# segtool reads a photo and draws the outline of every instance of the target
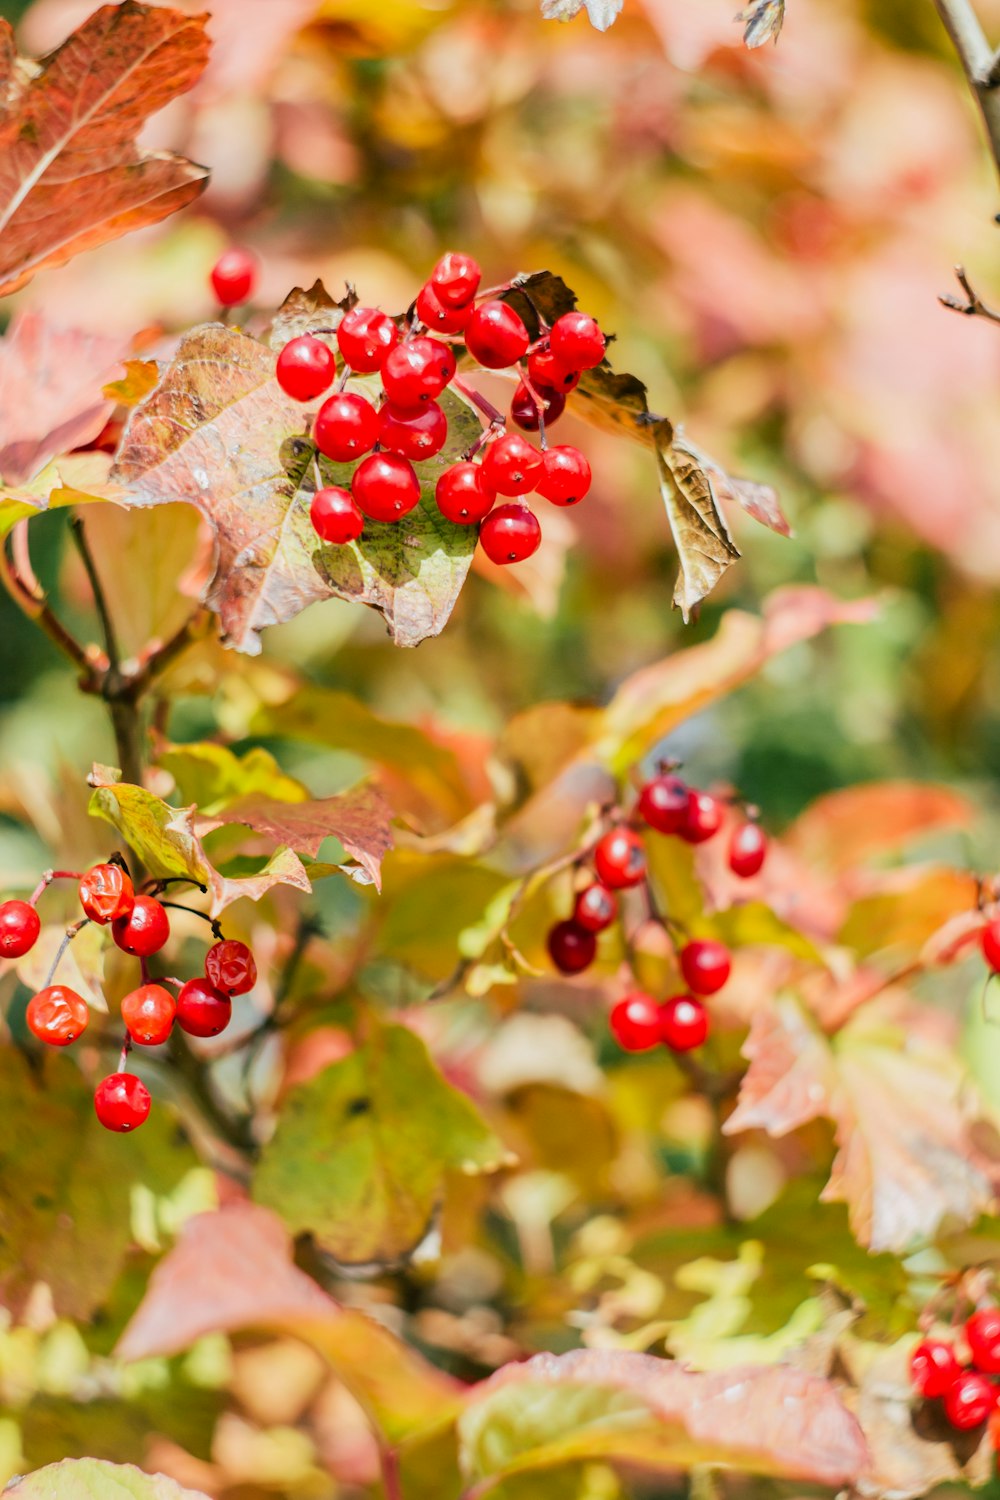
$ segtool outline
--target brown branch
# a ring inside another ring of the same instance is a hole
[[[95,648],[82,646],[60,621],[53,610],[31,564],[27,546],[27,520],[21,520],[13,529],[0,551],[0,578],[13,601],[29,619],[36,623],[57,648],[80,672],[80,684],[83,691],[94,692],[97,680],[98,662]]]
[[[211,622],[211,616],[208,610],[199,606],[167,641],[152,644],[140,657],[139,668],[132,678],[133,689],[138,694],[144,693],[158,676],[162,675],[187,648],[203,639],[207,635]]]
[[[970,0],[933,0],[939,15],[957,53],[970,88],[980,108],[995,166],[1000,174],[1000,56],[989,44]]]
[[[945,307],[968,316],[978,316],[996,323],[1000,323],[1000,312],[982,301],[971,285],[964,267],[959,265],[955,267],[956,278],[965,293],[965,301],[954,296],[942,295],[937,299]]]

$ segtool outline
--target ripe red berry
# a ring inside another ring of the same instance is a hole
[[[543,387],[555,390],[565,395],[575,389],[580,379],[580,372],[564,365],[553,355],[549,346],[545,345],[529,354],[527,364],[529,377],[536,388]]]
[[[721,803],[711,794],[692,789],[689,792],[688,808],[683,826],[680,830],[680,836],[686,841],[693,844],[699,844],[711,838],[718,832],[723,820],[723,808]]]
[[[965,1333],[974,1364],[981,1372],[988,1374],[1000,1374],[1000,1307],[986,1307],[978,1310],[970,1316],[965,1325]]]
[[[166,911],[160,902],[152,897],[140,894],[136,896],[133,908],[128,916],[116,919],[112,925],[112,935],[115,943],[123,951],[133,956],[144,958],[151,956],[160,950],[169,938],[169,923]]]
[[[989,967],[995,972],[1000,971],[1000,917],[993,917],[982,930],[980,940],[983,955]]]
[[[650,995],[640,991],[629,993],[616,1003],[609,1016],[609,1027],[614,1038],[623,1049],[634,1052],[649,1050],[661,1041],[661,1026],[660,1007]]]
[[[660,1036],[665,1045],[674,1051],[685,1052],[701,1046],[707,1038],[709,1027],[708,1014],[702,1002],[694,996],[682,994],[667,1000],[660,1008]]]
[[[610,830],[601,837],[594,850],[594,865],[599,880],[610,889],[619,889],[638,885],[646,876],[646,860],[642,841],[636,833],[627,828],[619,827]]]
[[[554,965],[563,974],[575,974],[584,970],[592,963],[596,953],[596,939],[595,934],[580,927],[572,920],[565,920],[557,923],[550,929],[547,940],[547,949]]]
[[[455,357],[448,345],[428,337],[419,337],[396,346],[388,355],[380,371],[387,399],[402,410],[413,410],[440,396],[455,374],[456,366]]]
[[[612,890],[599,883],[595,882],[579,892],[576,897],[572,919],[578,926],[595,933],[603,931],[614,922],[618,911],[618,902]]]
[[[913,1386],[920,1395],[930,1399],[941,1398],[961,1371],[961,1366],[951,1345],[939,1340],[925,1339],[915,1347],[910,1358],[910,1375]]]
[[[443,448],[448,436],[448,422],[444,412],[435,400],[415,411],[400,410],[388,403],[380,412],[379,444],[382,449],[399,454],[414,462],[430,459]]]
[[[229,996],[214,986],[208,978],[199,977],[187,981],[178,993],[176,1016],[177,1023],[186,1034],[201,1037],[216,1036],[225,1029],[231,1019],[232,1005]]]
[[[319,450],[325,456],[337,462],[350,462],[370,451],[379,439],[379,415],[372,403],[354,392],[338,392],[327,400],[319,409],[313,427],[313,436]]]
[[[356,306],[344,315],[337,329],[338,346],[345,361],[352,370],[359,373],[373,373],[381,368],[388,354],[398,344],[399,332],[394,320],[383,312],[373,308]]]
[[[429,283],[423,286],[418,294],[415,305],[418,318],[431,332],[442,334],[458,333],[464,328],[472,310],[470,304],[452,306],[445,303],[433,285]]]
[[[399,520],[416,506],[420,498],[420,485],[415,472],[407,460],[395,454],[376,453],[365,459],[355,471],[352,480],[352,494],[363,515],[375,521],[391,522]]]
[[[994,1408],[997,1394],[990,1381],[982,1374],[975,1371],[963,1371],[953,1380],[944,1393],[943,1400],[945,1416],[954,1428],[961,1430],[969,1430],[982,1424]]]
[[[689,800],[688,787],[679,777],[672,775],[658,775],[645,784],[641,791],[638,803],[638,812],[646,824],[660,833],[674,835],[680,833],[686,821]]]
[[[730,840],[729,855],[729,867],[740,878],[750,878],[759,872],[764,862],[767,850],[767,836],[757,823],[748,820],[735,829]]]
[[[139,1078],[132,1074],[119,1072],[108,1076],[97,1087],[94,1098],[95,1111],[100,1122],[105,1128],[117,1132],[127,1132],[137,1128],[145,1122],[150,1112],[151,1100],[148,1090]]]
[[[103,925],[128,916],[132,910],[135,898],[132,882],[127,872],[115,862],[95,865],[84,875],[79,884],[79,898],[84,912],[93,922]]]
[[[211,284],[218,301],[224,307],[234,306],[244,302],[250,297],[256,283],[257,269],[255,258],[247,251],[239,247],[232,247],[221,254],[211,272]]]
[[[311,401],[328,389],[336,375],[336,362],[334,354],[324,342],[309,333],[290,339],[279,352],[276,365],[276,378],[282,390],[293,399],[303,402]]]
[[[482,522],[479,539],[488,558],[496,564],[503,565],[523,561],[536,551],[541,541],[541,528],[537,519],[527,506],[518,504],[505,504],[492,509]]]
[[[133,1041],[141,1045],[159,1045],[167,1040],[172,1030],[176,1009],[174,998],[163,986],[153,983],[146,983],[124,996],[121,1006],[122,1018]]]
[[[495,502],[495,493],[487,489],[483,483],[481,466],[464,460],[453,465],[444,472],[437,481],[435,496],[439,510],[446,519],[459,524],[472,524],[480,521],[489,513]]]
[[[523,358],[529,346],[530,339],[523,321],[514,308],[499,300],[489,300],[476,307],[469,319],[465,329],[465,341],[468,352],[482,367],[493,369],[507,368]]]
[[[56,984],[46,987],[32,997],[27,1006],[26,1019],[28,1027],[39,1040],[54,1046],[66,1046],[75,1041],[86,1028],[89,1018],[89,1009],[85,1000],[75,991],[65,986]]]
[[[700,995],[711,995],[720,990],[728,980],[731,970],[731,954],[725,945],[715,940],[708,939],[693,941],[685,945],[679,953],[679,963],[685,982],[694,993]]]
[[[220,940],[208,951],[205,961],[206,976],[214,987],[229,995],[241,995],[252,990],[257,981],[257,967],[252,953],[247,945],[237,940]]]
[[[552,503],[561,506],[574,505],[584,498],[590,489],[592,477],[590,465],[584,455],[570,444],[549,448],[544,456],[542,471],[536,482],[537,491]]]
[[[325,487],[314,494],[310,507],[310,517],[317,535],[325,542],[336,545],[342,545],[355,540],[363,533],[364,518],[349,491],[339,487]]]
[[[27,901],[9,900],[0,904],[0,959],[18,959],[30,951],[39,936],[41,923],[37,912]]]
[[[483,460],[483,475],[486,485],[502,495],[517,496],[531,492],[541,472],[543,455],[518,433],[506,433],[493,441],[486,450]]]
[[[470,256],[461,252],[450,251],[440,258],[431,274],[429,281],[442,303],[454,307],[462,307],[471,302],[481,282],[481,270],[479,264]]]
[[[551,353],[559,363],[573,370],[587,370],[599,365],[604,357],[606,346],[605,338],[595,319],[581,312],[571,311],[560,317],[552,327],[549,340]]]
[[[515,390],[510,409],[511,420],[524,431],[538,432],[541,425],[538,405],[525,383],[520,382]],[[547,387],[542,386],[535,389],[542,403],[542,413],[547,428],[562,415],[565,408],[565,397],[559,392]]]

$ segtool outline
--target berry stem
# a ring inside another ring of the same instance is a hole
[[[44,872],[38,884],[28,899],[28,904],[34,907],[44,892],[53,881],[60,879],[67,879],[78,881],[82,878],[82,872],[78,872],[50,869]]]
[[[161,905],[166,908],[180,910],[196,916],[210,925],[214,937],[219,941],[224,940],[224,934],[218,919],[211,917],[209,914],[181,903],[168,901],[161,901]]]
[[[120,1053],[118,1068],[117,1072],[125,1072],[128,1056],[132,1048],[132,1040],[130,1034],[126,1031]]]
[[[489,419],[490,427],[494,429],[503,429],[506,425],[506,417],[483,395],[456,376],[451,383],[452,389],[462,395],[485,416]]]
[[[56,972],[70,944],[82,928],[89,925],[90,919],[85,917],[67,928],[54,957],[44,984],[43,988],[47,988],[53,983]]]
[[[532,400],[537,412],[539,427],[539,438],[542,451],[546,451],[548,447],[545,428],[545,403],[534,386],[524,364],[521,368],[521,380]]]

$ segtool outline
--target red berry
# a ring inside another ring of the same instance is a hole
[[[596,939],[595,934],[580,927],[572,920],[565,920],[557,923],[550,929],[547,940],[548,951],[555,967],[564,974],[575,974],[584,970],[592,963],[596,953]]]
[[[941,1398],[961,1371],[961,1366],[951,1345],[942,1341],[927,1339],[918,1344],[910,1356],[910,1375],[913,1386],[920,1395],[930,1399]]]
[[[672,775],[658,775],[645,784],[641,791],[638,803],[638,812],[646,824],[660,833],[671,835],[680,833],[686,821],[689,800],[688,787],[679,777]]]
[[[481,281],[481,270],[479,264],[468,254],[450,251],[441,257],[434,268],[429,281],[441,302],[452,307],[463,307],[473,299]]]
[[[515,390],[510,409],[511,418],[517,426],[526,431],[537,432],[541,426],[538,407],[532,394],[524,383],[520,382]],[[565,408],[565,397],[559,392],[547,387],[535,387],[542,404],[542,413],[547,427],[556,421],[562,414]]]
[[[982,930],[980,940],[982,952],[989,967],[995,972],[1000,971],[1000,917],[993,917]]]
[[[437,402],[431,401],[416,411],[399,410],[390,404],[383,407],[380,413],[379,443],[381,448],[399,454],[412,461],[421,461],[434,457],[443,447],[448,437],[448,422],[444,412]]]
[[[122,867],[114,863],[105,863],[92,867],[81,879],[79,887],[79,898],[85,914],[94,922],[103,925],[128,916],[132,911],[135,899],[131,878]]]
[[[319,490],[314,494],[310,508],[310,515],[313,526],[319,537],[329,544],[342,545],[355,540],[363,533],[364,518],[349,491],[339,487],[328,487]]]
[[[18,959],[30,951],[39,936],[41,924],[37,911],[27,902],[19,900],[10,900],[0,904],[0,959]]]
[[[536,479],[541,475],[543,455],[518,433],[506,433],[493,441],[487,449],[483,459],[483,475],[486,485],[502,495],[513,496],[523,495],[534,489]]]
[[[542,472],[537,481],[536,488],[549,502],[562,506],[570,506],[581,501],[590,489],[592,475],[590,466],[584,455],[577,449],[569,444],[548,449],[544,456]]]
[[[496,496],[484,486],[481,467],[471,462],[463,461],[453,465],[444,472],[437,481],[435,496],[439,510],[446,519],[459,524],[470,524],[478,522],[486,516],[494,505]]]
[[[600,883],[594,883],[577,893],[572,919],[578,926],[595,933],[603,931],[613,923],[617,915],[618,909],[617,899],[612,891]]]
[[[725,945],[715,940],[707,939],[690,942],[679,952],[679,963],[685,982],[694,993],[700,995],[711,995],[720,990],[728,980],[731,970],[731,954]]]
[[[463,329],[471,313],[471,307],[468,303],[461,306],[451,306],[443,302],[434,286],[429,283],[420,289],[416,301],[416,310],[419,320],[432,332],[442,334],[458,333]]]
[[[148,957],[159,951],[168,940],[170,929],[166,911],[160,902],[151,896],[136,895],[133,908],[129,916],[116,919],[112,925],[112,935],[117,946],[130,955],[142,958]]]
[[[594,864],[598,878],[606,886],[612,889],[619,889],[637,885],[645,878],[646,870],[645,852],[641,840],[637,834],[628,828],[620,827],[610,830],[601,837],[594,850]]]
[[[623,1049],[634,1052],[649,1050],[661,1041],[661,1026],[660,1007],[650,995],[637,990],[627,995],[615,1004],[609,1016],[609,1027],[614,1038]]]
[[[185,982],[178,995],[176,1015],[177,1023],[185,1033],[199,1037],[207,1037],[217,1035],[225,1029],[231,1019],[232,1005],[230,997],[214,986],[208,978],[198,977]]]
[[[996,1395],[993,1385],[984,1375],[975,1371],[963,1371],[953,1380],[944,1393],[943,1401],[945,1416],[954,1428],[961,1430],[969,1430],[982,1424],[994,1408]]]
[[[552,353],[547,345],[530,353],[527,363],[529,377],[536,388],[541,387],[552,389],[566,395],[576,388],[580,379],[580,372],[563,365]]]
[[[469,318],[464,334],[467,351],[482,367],[493,369],[505,368],[518,362],[526,354],[530,341],[528,332],[522,320],[515,310],[506,303],[498,300],[489,300],[477,306]]]
[[[982,1372],[988,1374],[1000,1374],[1000,1307],[990,1307],[977,1310],[965,1323],[965,1333],[970,1349],[974,1365]]]
[[[686,841],[693,844],[699,844],[711,838],[718,832],[723,820],[723,808],[721,803],[711,794],[691,789],[689,793],[688,807],[683,826],[680,830],[680,836]]]
[[[685,1052],[701,1046],[707,1038],[709,1027],[708,1015],[702,1002],[694,996],[682,994],[667,1000],[660,1009],[660,1036],[665,1045],[676,1052]]]
[[[735,829],[730,840],[729,855],[729,865],[734,874],[742,878],[750,878],[759,872],[764,862],[767,850],[767,836],[756,822],[747,821]]]
[[[495,563],[501,565],[524,561],[536,551],[541,541],[541,528],[536,518],[527,506],[516,504],[505,504],[492,509],[483,521],[480,531],[480,541],[487,556]]]
[[[172,1030],[176,1009],[174,998],[163,986],[153,983],[147,983],[126,995],[121,1002],[122,1017],[133,1041],[141,1045],[159,1045],[167,1040]]]
[[[440,396],[455,374],[456,362],[451,349],[440,341],[426,337],[417,337],[392,349],[382,367],[382,383],[387,397],[397,408],[413,410]]]
[[[211,272],[211,284],[218,301],[224,307],[234,306],[246,301],[252,292],[256,282],[257,269],[254,257],[247,250],[233,246],[220,256]]]
[[[352,481],[352,494],[363,515],[373,520],[388,522],[399,520],[416,506],[420,497],[420,484],[410,463],[399,455],[378,453],[366,458],[355,470]]]
[[[559,363],[573,370],[587,370],[599,365],[605,356],[606,342],[598,324],[592,317],[577,311],[572,311],[561,316],[552,327],[550,335],[550,351]]]
[[[118,1132],[127,1132],[137,1128],[144,1123],[150,1113],[151,1101],[148,1090],[141,1080],[132,1074],[120,1072],[108,1076],[98,1085],[94,1098],[95,1111],[100,1122],[107,1129]]]
[[[89,1018],[89,1009],[85,1000],[76,991],[59,984],[46,987],[32,997],[26,1009],[26,1019],[28,1027],[39,1040],[54,1046],[65,1046],[75,1041],[87,1026]]]
[[[380,422],[378,413],[372,403],[356,393],[340,392],[331,397],[319,408],[313,428],[313,437],[321,453],[336,462],[350,462],[370,451],[378,440]]]
[[[336,374],[336,362],[334,354],[324,342],[309,333],[294,338],[284,345],[277,358],[276,378],[284,393],[297,401],[306,402],[313,400],[329,388]]]
[[[394,320],[383,312],[373,308],[356,306],[344,315],[337,329],[338,346],[348,366],[357,373],[372,373],[379,370],[390,351],[398,344],[399,332]]]
[[[231,995],[241,995],[252,990],[257,981],[257,967],[252,953],[247,945],[237,940],[220,940],[207,952],[205,963],[206,975],[212,985],[224,993]]]

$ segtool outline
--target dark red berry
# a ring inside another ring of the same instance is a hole
[[[672,835],[680,833],[686,821],[689,800],[688,787],[679,777],[672,775],[658,775],[645,784],[641,791],[638,803],[639,815],[648,826],[663,834]]]
[[[172,1030],[176,1009],[175,999],[163,986],[153,983],[147,983],[126,995],[121,1004],[122,1018],[133,1041],[141,1045],[159,1045],[167,1040]]]
[[[141,1126],[150,1114],[151,1100],[147,1087],[135,1075],[119,1072],[108,1076],[98,1085],[94,1098],[95,1111],[100,1122],[105,1128],[117,1132],[128,1132]]]
[[[93,922],[103,925],[128,916],[132,910],[135,898],[132,882],[127,872],[115,862],[95,865],[84,875],[79,884],[79,898],[84,912]]]
[[[584,455],[570,444],[549,448],[544,455],[542,470],[536,481],[537,491],[552,503],[561,506],[574,505],[584,498],[590,489],[592,477],[590,465]]]
[[[661,1042],[661,1026],[660,1007],[650,995],[640,991],[629,993],[614,1005],[609,1017],[609,1027],[614,1038],[623,1049],[635,1052],[649,1050]]]
[[[378,413],[372,403],[356,393],[340,392],[330,397],[318,410],[313,428],[313,436],[319,450],[323,455],[337,462],[350,462],[369,452],[378,440],[380,422]]]
[[[1000,917],[993,917],[982,930],[980,940],[983,955],[989,967],[995,972],[1000,971]]]
[[[37,911],[27,902],[19,900],[10,900],[0,904],[0,959],[18,959],[30,951],[39,936],[41,924]]]
[[[310,517],[317,535],[325,542],[336,545],[342,545],[355,540],[363,533],[364,518],[349,491],[339,487],[325,487],[314,494],[310,507]]]
[[[442,334],[458,333],[464,328],[471,312],[471,305],[451,306],[442,301],[435,287],[428,283],[420,291],[416,299],[416,312],[419,319],[431,332]]]
[[[136,896],[132,910],[128,916],[116,919],[112,925],[112,935],[117,946],[130,955],[142,958],[148,957],[159,951],[169,939],[169,922],[166,911],[160,902],[152,897],[140,894]]]
[[[185,982],[178,995],[176,1017],[177,1023],[185,1033],[199,1037],[209,1037],[221,1033],[229,1023],[233,1009],[230,997],[214,986],[208,978],[198,977]]]
[[[429,281],[442,303],[452,307],[462,307],[471,302],[481,282],[481,270],[479,264],[470,256],[461,252],[449,251],[442,256],[434,268]]]
[[[763,866],[767,850],[767,836],[757,823],[748,821],[736,827],[731,837],[729,849],[729,867],[740,878],[749,878],[757,874]]]
[[[506,433],[493,441],[487,449],[483,459],[483,475],[486,485],[503,496],[518,496],[534,490],[536,479],[541,475],[543,454],[518,433]]]
[[[32,997],[27,1006],[26,1019],[28,1027],[38,1039],[52,1046],[66,1046],[75,1041],[86,1028],[89,1018],[89,1009],[85,1000],[75,991],[65,986],[56,984],[46,987]]]
[[[231,939],[218,941],[207,953],[205,963],[206,976],[216,988],[229,995],[241,995],[252,990],[257,981],[257,967],[252,953],[248,946],[240,941]]]
[[[431,401],[416,411],[399,410],[389,403],[380,412],[379,444],[382,449],[399,454],[414,462],[431,458],[443,448],[448,436],[448,423],[444,412],[436,401]]]
[[[607,888],[620,889],[637,885],[644,879],[646,872],[646,860],[641,838],[629,828],[619,827],[610,830],[601,837],[594,850],[594,864],[598,878]]]
[[[988,1374],[1000,1374],[1000,1307],[986,1307],[978,1310],[970,1316],[965,1325],[965,1333],[974,1365],[982,1372]]]
[[[959,1430],[969,1430],[982,1424],[994,1408],[996,1400],[996,1392],[990,1381],[982,1374],[976,1371],[963,1371],[953,1380],[944,1393],[943,1402],[945,1416],[952,1426]]]
[[[915,1347],[910,1358],[910,1375],[913,1386],[920,1395],[930,1399],[941,1398],[961,1371],[961,1366],[951,1345],[942,1341],[925,1339]]]
[[[566,367],[553,354],[547,345],[532,352],[528,357],[527,365],[529,377],[535,387],[544,387],[555,390],[566,395],[576,388],[580,379],[580,371]]]
[[[483,367],[493,369],[509,367],[523,358],[529,346],[530,339],[523,321],[514,309],[504,302],[490,299],[475,308],[467,323],[464,335],[467,351]]]
[[[539,408],[527,386],[521,381],[515,390],[510,409],[511,420],[524,431],[538,432],[541,426]],[[565,406],[565,397],[558,391],[543,386],[535,388],[542,404],[542,413],[547,428],[563,414]]]
[[[707,1038],[709,1027],[708,1014],[702,1002],[694,996],[683,994],[669,999],[660,1008],[660,1036],[665,1045],[674,1051],[685,1052],[701,1046]]]
[[[595,934],[580,927],[572,920],[565,920],[555,924],[550,930],[547,940],[548,951],[555,967],[564,974],[575,974],[584,970],[592,963],[596,953],[596,939]]]
[[[711,794],[691,789],[689,793],[688,809],[680,835],[687,843],[698,844],[706,841],[717,833],[723,821],[723,805]]]
[[[400,333],[392,318],[378,309],[357,306],[345,314],[337,329],[338,346],[348,366],[357,373],[374,373],[381,368],[388,354],[398,343]]]
[[[541,541],[541,528],[537,519],[527,506],[516,504],[505,504],[490,510],[483,521],[480,531],[480,541],[487,556],[496,564],[505,565],[526,560],[536,551]]]
[[[464,461],[452,465],[438,479],[435,491],[436,502],[441,513],[446,519],[459,524],[472,524],[480,521],[489,513],[495,502],[495,494],[483,485],[481,467],[471,462]]]
[[[211,272],[211,284],[218,302],[225,307],[234,306],[244,302],[250,297],[256,282],[257,268],[255,259],[247,250],[233,246],[220,256]]]
[[[324,342],[309,333],[290,339],[281,350],[277,358],[276,377],[281,389],[294,400],[305,402],[313,400],[329,388],[336,374],[336,363],[334,354]]]
[[[579,892],[576,897],[573,914],[573,921],[585,930],[598,933],[604,930],[614,922],[618,911],[618,901],[612,890],[599,883],[593,883]]]
[[[396,346],[389,354],[382,367],[382,380],[386,395],[394,405],[403,410],[413,410],[440,396],[455,374],[456,366],[455,358],[450,348],[438,340],[427,337],[419,337]]]
[[[395,454],[378,453],[366,458],[355,470],[352,481],[352,495],[359,508],[366,517],[376,521],[390,522],[399,520],[416,506],[420,497],[420,485],[414,470],[407,460]]]
[[[685,982],[694,993],[700,995],[711,995],[720,990],[728,980],[731,970],[731,954],[725,945],[715,940],[707,939],[693,941],[685,945],[679,953],[679,963]]]
[[[562,365],[574,370],[588,370],[601,363],[605,353],[606,342],[598,324],[592,317],[577,311],[572,311],[561,316],[552,327],[549,340],[551,353]]]

